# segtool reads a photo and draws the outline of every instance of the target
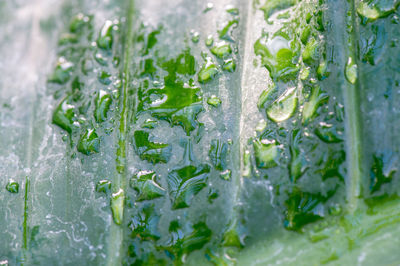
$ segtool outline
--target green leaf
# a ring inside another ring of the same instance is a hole
[[[15,265],[183,265],[277,265],[394,265],[399,263],[399,149],[400,145],[398,108],[400,76],[400,2],[381,0],[362,1],[224,0],[207,3],[203,1],[151,1],[137,0],[102,1],[98,0],[64,1],[37,0],[33,9],[26,2],[0,1],[0,176],[4,177],[0,182],[0,264]]]

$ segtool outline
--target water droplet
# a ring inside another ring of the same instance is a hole
[[[315,134],[323,141],[327,143],[338,143],[343,141],[343,134],[342,130],[338,130],[336,127],[331,124],[323,123],[325,122],[320,122],[319,127],[314,130]]]
[[[196,31],[192,30],[191,33],[191,39],[193,43],[198,43],[200,38],[200,34]]]
[[[214,200],[218,198],[219,196],[218,190],[214,188],[210,188],[208,194],[208,201],[211,205],[212,204]]]
[[[278,145],[275,141],[257,140],[257,139],[253,141],[254,154],[256,160],[256,164],[258,168],[265,168],[265,169],[274,167],[278,165],[279,155],[280,153]]]
[[[294,130],[291,135],[290,146],[289,145],[290,154],[290,158],[289,171],[290,179],[292,182],[296,182],[297,180],[301,178],[308,168],[308,166],[303,153],[301,151],[299,147],[299,143],[301,142],[301,132],[298,130]]]
[[[94,57],[97,63],[98,63],[103,66],[107,66],[107,60],[101,53],[97,52],[95,52]]]
[[[131,179],[130,186],[137,191],[138,194],[136,198],[136,201],[152,200],[153,199],[161,197],[165,195],[165,189],[161,187],[161,185],[157,182],[156,177],[156,175],[154,171],[140,171]]]
[[[84,59],[82,62],[81,68],[84,75],[86,75],[93,70],[93,63],[92,61],[88,59]]]
[[[349,57],[347,62],[346,65],[345,70],[345,74],[347,81],[351,83],[351,84],[355,84],[355,83],[357,80],[357,66],[353,58],[351,57]]]
[[[150,240],[157,241],[161,237],[158,231],[158,225],[160,217],[156,212],[155,204],[146,204],[139,211],[136,215],[131,217],[131,221],[129,222],[128,226],[131,230],[132,238],[138,238],[142,241],[152,241]],[[161,262],[154,257],[152,258],[147,258],[147,261],[140,261],[145,265],[164,265],[166,264]]]
[[[205,13],[213,9],[214,5],[214,4],[210,2],[208,3],[207,3],[206,7],[203,12],[204,13]]]
[[[68,82],[70,78],[72,70],[73,70],[74,64],[68,61],[64,58],[60,57],[58,61],[57,65],[53,73],[49,78],[49,82],[51,82],[59,84],[64,84]]]
[[[7,184],[6,186],[6,190],[11,193],[18,193],[19,191],[19,186],[18,182],[17,182],[12,179],[10,179]]]
[[[302,68],[300,72],[300,79],[304,81],[305,80],[309,77],[310,73],[310,68],[308,67],[304,67],[306,68]]]
[[[222,246],[227,247],[233,247],[240,248],[244,247],[244,237],[241,237],[238,230],[237,222],[235,221],[233,222],[231,222],[224,233],[222,242]]]
[[[396,7],[396,1],[392,1],[390,4],[391,1],[382,1],[384,6],[380,6],[380,2],[376,3],[366,2],[359,1],[357,8],[357,13],[358,13],[360,17],[364,19],[363,23],[365,24],[367,22],[371,22],[380,18],[385,17],[389,15],[395,11]],[[389,3],[389,6],[387,4],[385,3]]]
[[[296,43],[292,42],[288,40],[288,36],[282,36],[278,35],[269,40],[265,36],[257,40],[254,46],[255,54],[261,56],[262,63],[268,70],[272,79],[277,80],[287,81],[296,79],[299,68],[296,64],[297,59],[297,55],[299,48]]]
[[[295,112],[297,105],[297,97],[296,88],[293,87],[288,89],[275,101],[267,108],[266,113],[269,119],[275,122],[282,122],[290,118]]]
[[[114,222],[118,225],[121,225],[123,221],[124,206],[125,198],[125,194],[123,189],[121,187],[117,192],[113,193],[111,197],[111,208]]]
[[[110,108],[112,101],[111,95],[106,92],[107,91],[101,90],[100,90],[95,100],[95,108],[94,115],[96,122],[100,123],[106,121],[107,117],[107,114]]]
[[[171,156],[171,151],[172,147],[168,144],[158,142],[154,142],[150,141],[150,134],[146,131],[141,130],[137,130],[134,134],[135,150],[136,152],[142,160],[146,160],[153,164],[164,163],[168,162]]]
[[[222,171],[226,169],[228,152],[229,152],[227,143],[223,143],[221,140],[217,140],[215,139],[211,141],[211,144],[209,152],[209,156],[212,163],[216,169]]]
[[[101,193],[109,194],[108,193],[110,192],[111,188],[111,182],[108,180],[100,180],[96,185],[96,192]]]
[[[234,7],[233,5],[230,5],[226,6],[226,12],[227,12],[232,15],[236,16],[239,15],[239,9]]]
[[[220,39],[226,40],[232,42],[234,41],[232,36],[233,32],[232,31],[238,26],[239,22],[237,19],[235,19],[230,21],[225,24],[222,30],[218,30],[218,35]]]
[[[262,132],[266,129],[267,125],[267,120],[266,122],[263,118],[262,120],[260,120],[255,129],[258,132]]]
[[[74,44],[78,42],[78,36],[75,34],[67,33],[63,33],[60,37],[58,43],[60,46],[70,44]]]
[[[226,59],[228,60],[224,60],[224,63],[222,69],[223,67],[223,70],[230,72],[234,72],[236,69],[236,63],[234,59]]]
[[[110,50],[112,47],[113,41],[113,37],[112,33],[114,24],[111,21],[107,20],[103,26],[99,34],[99,36],[97,40],[97,44],[99,48],[106,50]]]
[[[212,60],[210,57],[206,57],[206,61],[203,65],[198,74],[198,81],[201,83],[205,83],[211,81],[218,73],[218,69],[215,63],[214,64]]]
[[[312,39],[308,41],[303,51],[302,56],[303,62],[309,65],[313,64],[318,58],[319,54],[318,52],[319,46],[317,41],[313,38],[310,38]]]
[[[211,50],[212,54],[213,54],[219,58],[223,59],[230,55],[232,53],[232,49],[230,45],[230,44],[227,43],[223,41],[215,44],[215,46],[211,48]]]
[[[211,47],[214,41],[213,36],[212,35],[208,35],[206,41],[205,42],[206,46],[210,47],[210,45]]]
[[[86,155],[90,155],[94,153],[98,153],[99,152],[100,144],[100,140],[97,134],[96,133],[95,129],[86,129],[85,133],[81,136],[79,142],[77,146],[77,150],[82,153]]]
[[[105,85],[107,85],[111,84],[112,80],[111,79],[111,74],[105,71],[101,71],[98,76],[98,78],[99,82]]]
[[[328,68],[327,61],[323,60],[324,61],[321,61],[319,65],[317,70],[317,74],[318,80],[322,81],[330,75],[330,71],[329,73]]]
[[[53,114],[52,121],[55,124],[66,131],[71,134],[73,129],[75,128],[74,120],[76,119],[75,110],[75,106],[71,105],[70,102],[70,97],[67,96],[67,97],[62,100],[56,109]]]
[[[213,95],[207,99],[207,103],[212,106],[214,107],[218,107],[220,106],[222,102],[219,97],[218,97],[214,95]]]
[[[145,120],[141,127],[144,128],[153,129],[158,125],[158,121],[153,119],[149,119]]]
[[[264,12],[265,21],[266,20],[274,13],[288,8],[296,4],[297,2],[297,0],[288,0],[282,1],[276,0],[272,0],[270,1],[266,1],[260,9]]]
[[[196,166],[192,165],[188,165],[181,168],[172,170],[168,174],[168,180],[167,178],[172,204],[172,209],[178,209],[185,208],[189,207],[194,196],[198,194],[203,188],[207,186],[206,182],[211,168],[207,165],[202,165]]]
[[[231,170],[229,169],[227,169],[223,171],[220,174],[220,178],[224,180],[229,181],[231,178]]]
[[[327,94],[322,92],[321,88],[317,85],[317,86],[311,88],[311,94],[307,102],[304,103],[304,105],[302,113],[302,121],[303,125],[307,125],[310,122],[318,115],[317,111],[319,107],[328,101],[329,97]]]
[[[245,177],[250,177],[251,175],[251,154],[249,150],[245,150],[245,152],[243,154],[243,161],[242,176]]]
[[[263,108],[265,104],[270,98],[275,90],[276,87],[271,85],[267,87],[267,89],[263,91],[259,97],[257,104],[258,109],[259,108]]]
[[[75,33],[81,31],[86,24],[90,21],[90,18],[88,16],[84,16],[86,15],[79,13],[81,14],[78,14],[71,20],[69,28],[70,30],[70,32]]]
[[[337,216],[341,214],[342,212],[342,207],[338,204],[332,204],[334,205],[330,206],[329,210],[329,214],[334,215],[332,216]]]

